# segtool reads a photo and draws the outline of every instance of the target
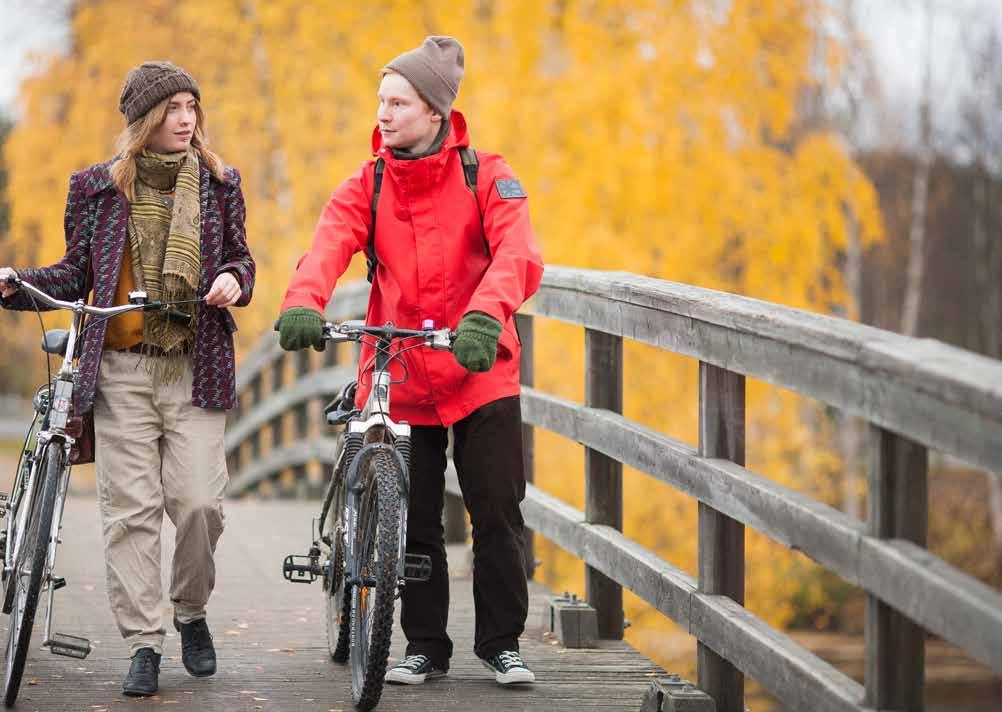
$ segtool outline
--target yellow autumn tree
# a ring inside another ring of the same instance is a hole
[[[453,34],[467,47],[467,72],[457,104],[470,123],[473,147],[504,153],[530,193],[534,225],[547,263],[620,270],[725,290],[824,313],[847,305],[838,261],[852,220],[865,243],[880,236],[874,191],[835,135],[798,128],[798,97],[816,81],[812,53],[825,10],[821,0],[613,0],[408,2],[384,0],[363,4],[240,0],[90,0],[73,6],[71,47],[21,88],[22,117],[4,149],[11,172],[11,231],[4,255],[14,265],[52,263],[62,254],[62,202],[69,173],[109,157],[111,140],[123,124],[116,103],[126,70],[148,58],[169,58],[198,76],[214,146],[243,173],[250,243],[260,269],[254,305],[238,314],[244,351],[271,323],[295,262],[308,246],[316,217],[333,188],[369,155],[379,67],[429,34]],[[828,498],[827,481],[840,465],[828,443],[825,419],[813,405],[760,383],[748,382],[748,466],[789,486]],[[626,345],[625,415],[676,437],[695,443],[697,419],[696,363],[636,344]],[[695,573],[696,503],[638,473],[626,473],[626,532],[670,561]],[[748,534],[747,597],[751,609],[778,626],[790,621],[794,591],[811,584],[801,558]],[[583,396],[583,338],[580,330],[543,321],[538,327],[537,382],[540,389],[579,399]],[[579,507],[583,502],[582,448],[541,432],[537,441],[537,484]],[[554,588],[581,590],[581,564],[541,542],[542,580]],[[627,602],[633,640],[648,645],[665,621],[632,597]],[[364,273],[357,261],[349,277]]]

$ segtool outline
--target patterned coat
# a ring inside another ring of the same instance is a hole
[[[64,220],[66,251],[61,261],[48,267],[18,270],[19,276],[57,299],[70,301],[86,297],[86,288],[92,284],[92,306],[112,307],[125,248],[129,206],[127,199],[115,186],[111,178],[109,162],[94,165],[71,176]],[[201,271],[198,296],[206,295],[217,275],[232,271],[243,291],[235,306],[244,306],[250,302],[255,278],[255,264],[246,243],[245,222],[246,212],[237,169],[228,168],[225,181],[218,181],[203,164],[200,169],[201,249]],[[233,333],[238,328],[227,309],[201,304],[193,353],[193,404],[203,408],[232,408],[236,403]],[[78,377],[74,389],[74,411],[81,416],[92,411],[97,378],[107,326],[107,320],[93,320],[85,332],[80,353]],[[23,289],[0,302],[4,308],[20,310],[34,309]]]

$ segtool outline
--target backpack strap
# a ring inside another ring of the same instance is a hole
[[[492,257],[490,248],[484,227],[484,221],[483,212],[479,200],[477,189],[479,162],[476,151],[468,146],[460,146],[458,149],[461,159],[463,167],[465,181],[467,186],[472,191],[480,219],[482,233],[485,249],[489,258]]]
[[[385,167],[385,163],[384,159],[380,157],[375,161],[374,178],[374,186],[373,193],[370,205],[371,213],[371,220],[370,235],[366,247],[366,257],[367,273],[366,278],[369,283],[373,282],[378,263],[378,259],[375,248],[375,239],[376,213],[381,190],[381,186]]]

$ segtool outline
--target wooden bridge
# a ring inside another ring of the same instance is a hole
[[[999,675],[1002,671],[1002,595],[932,555],[927,548],[929,450],[958,457],[989,472],[1002,473],[1002,364],[931,340],[908,338],[855,323],[725,293],[621,273],[549,267],[538,293],[517,318],[523,347],[523,402],[528,472],[533,472],[533,427],[544,428],[585,446],[586,511],[582,512],[530,485],[523,508],[527,525],[582,560],[586,568],[586,598],[598,611],[600,636],[609,641],[623,638],[623,585],[698,639],[698,685],[714,698],[718,712],[742,712],[744,675],[754,679],[792,711],[923,710],[924,642],[927,631],[955,645]],[[322,353],[282,353],[273,334],[266,334],[243,362],[238,377],[241,397],[227,436],[232,495],[313,496],[323,487],[323,470],[334,454],[333,440],[317,428],[320,404],[355,373],[353,350],[345,345]],[[868,512],[863,522],[745,468],[745,376],[791,390],[869,423]],[[746,525],[807,556],[867,593],[865,685],[853,680],[744,608],[744,529]],[[625,338],[699,360],[699,443],[686,444],[622,417],[622,345]],[[622,468],[624,463],[699,500],[699,576],[694,578],[623,535]],[[533,389],[533,330],[546,327],[542,317],[585,327],[586,403],[577,403]],[[330,320],[364,316],[367,284],[342,286],[327,309]],[[447,507],[452,537],[463,537],[462,506],[453,480]]]

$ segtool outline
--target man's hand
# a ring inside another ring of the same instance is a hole
[[[17,277],[16,271],[8,267],[4,267],[0,269],[0,293],[5,298],[9,297],[18,291],[17,287],[7,280]]]
[[[233,305],[240,297],[242,293],[241,287],[234,275],[230,272],[224,272],[217,276],[205,298],[206,304],[219,307],[227,307]]]
[[[490,370],[495,362],[499,336],[502,330],[502,324],[492,317],[481,312],[468,312],[462,319],[456,329],[456,336],[453,346],[454,357],[458,363],[470,372],[484,372]]]
[[[280,315],[278,322],[278,328],[280,335],[280,345],[284,350],[293,351],[313,346],[316,350],[323,350],[325,343],[323,336],[323,326],[324,320],[321,314],[313,309],[302,307],[294,307],[287,310]]]

